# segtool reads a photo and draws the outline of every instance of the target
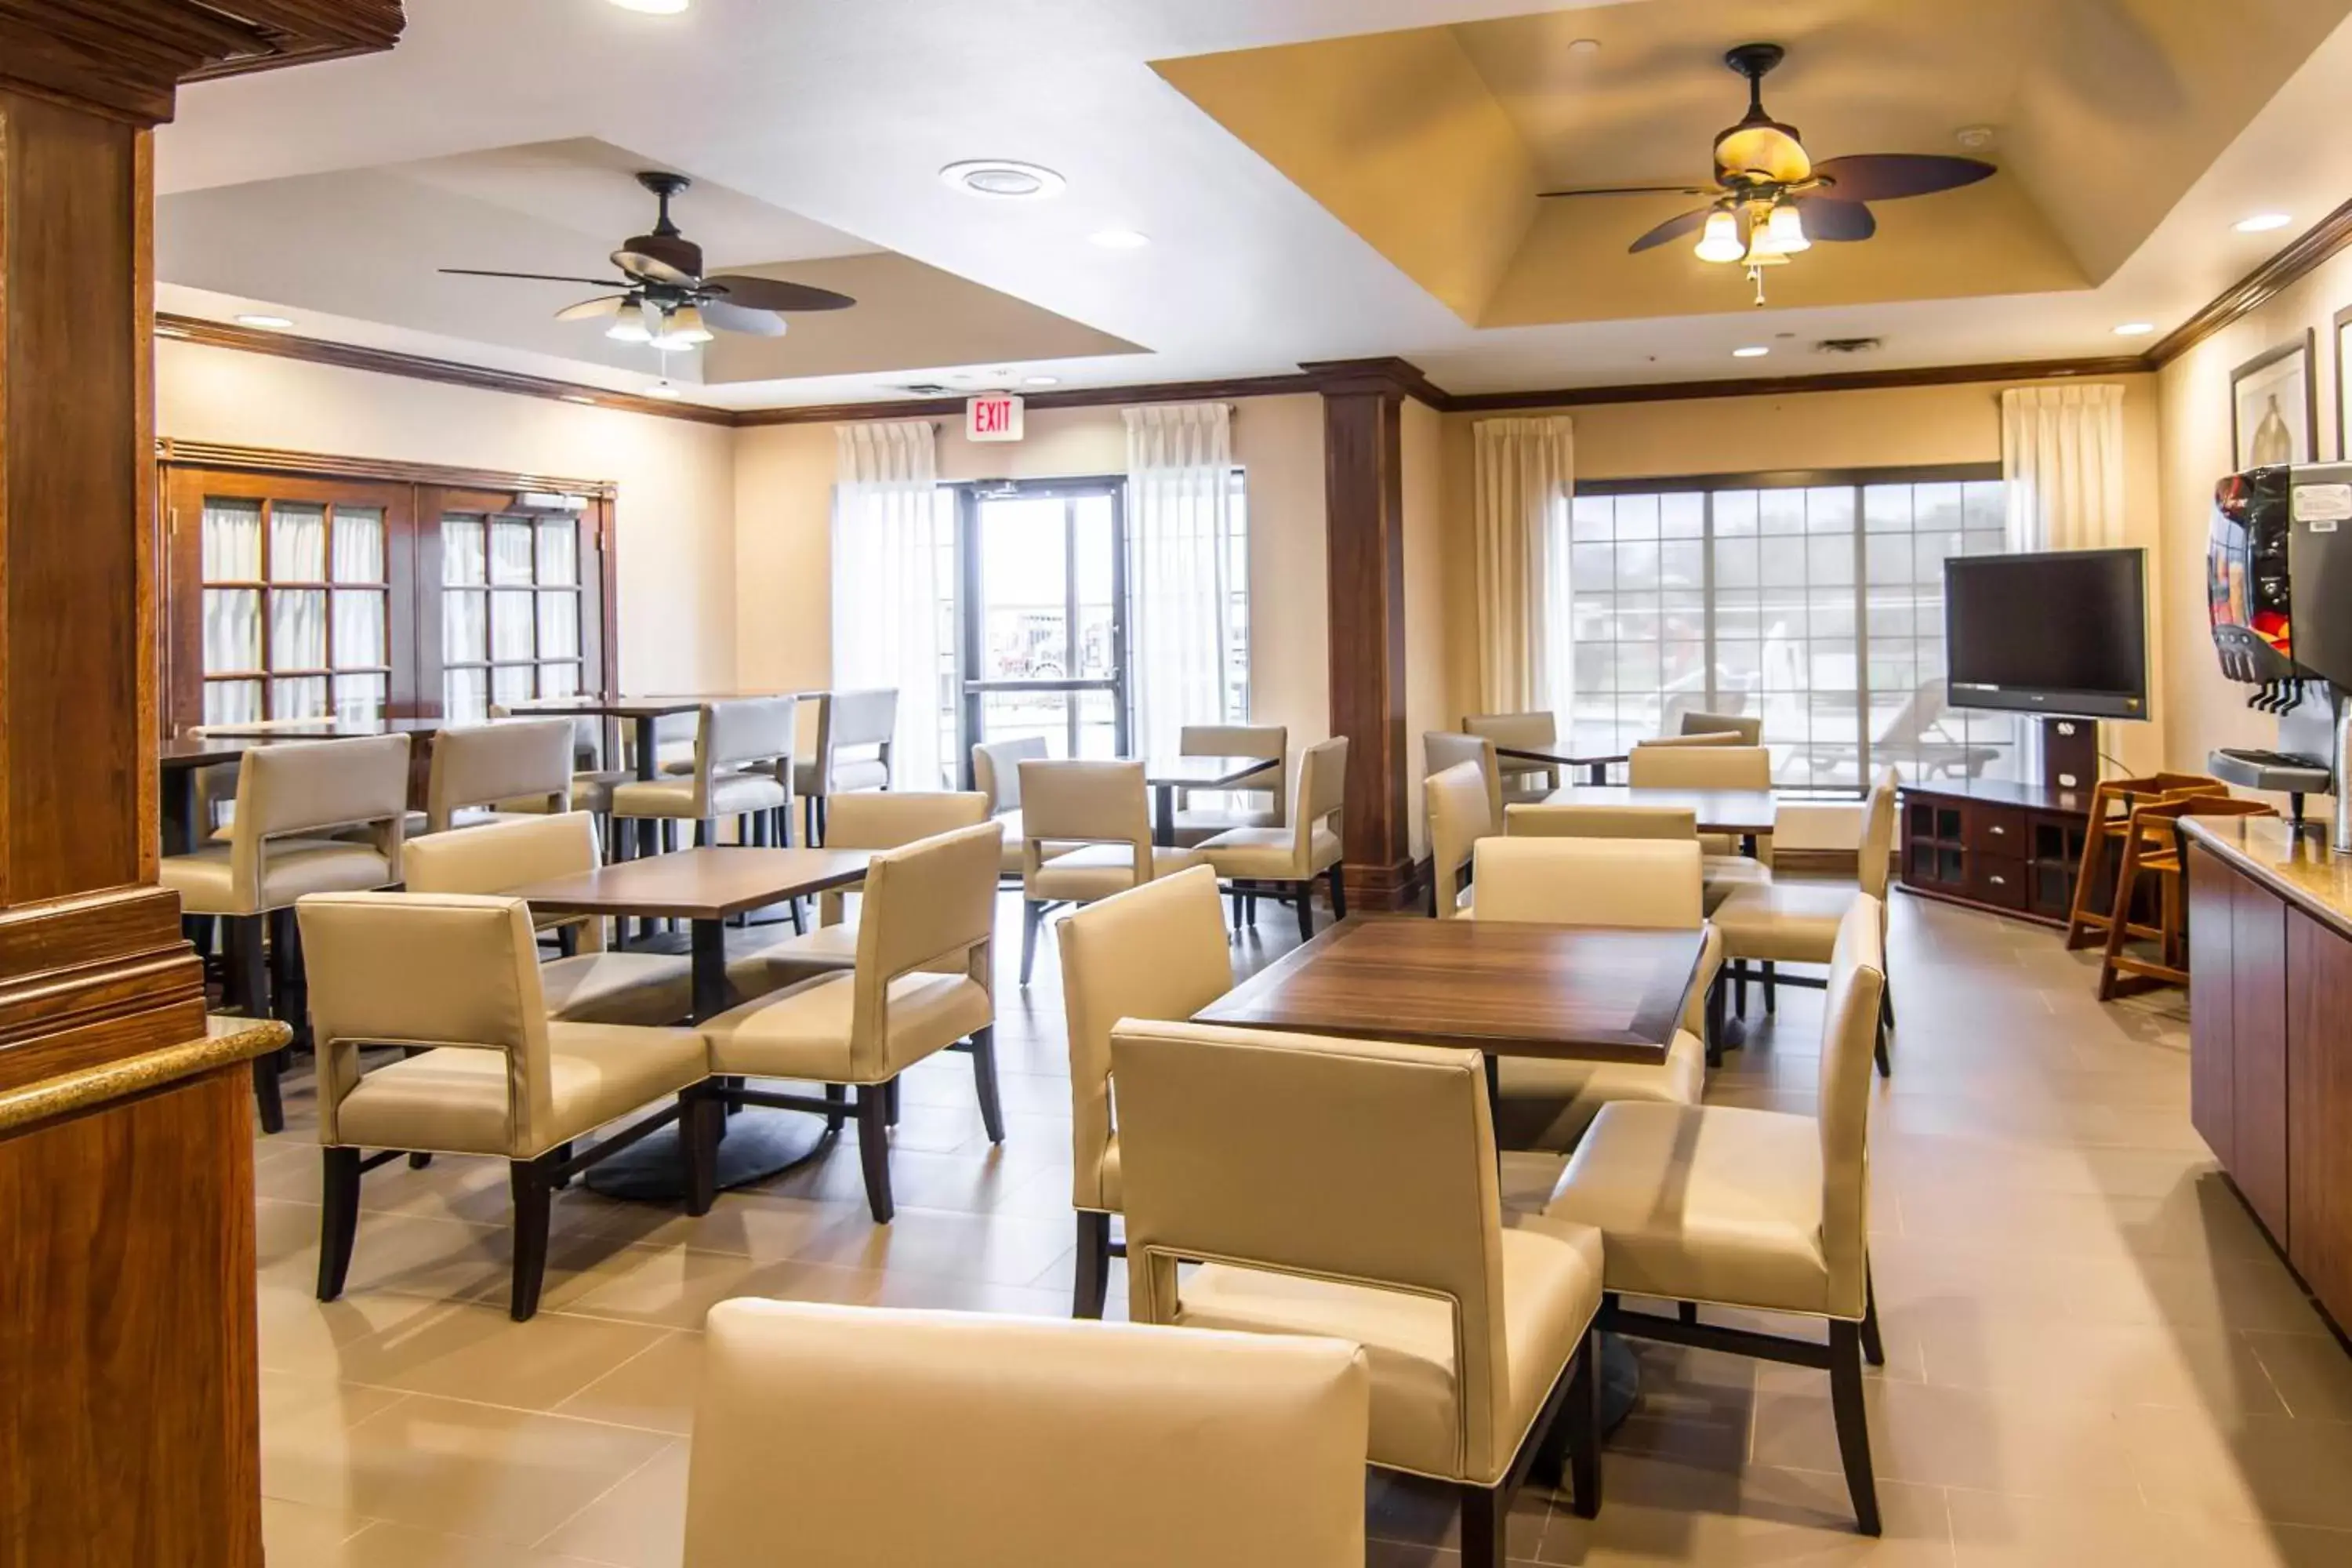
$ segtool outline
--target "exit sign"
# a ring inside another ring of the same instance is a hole
[[[967,400],[967,438],[973,442],[1016,442],[1024,437],[1024,403],[1020,396],[1009,394],[992,394],[974,396]]]

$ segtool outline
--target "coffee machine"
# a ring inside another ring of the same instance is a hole
[[[2265,466],[2224,479],[2218,485],[2209,534],[2209,611],[2212,633],[2225,675],[2258,688],[2248,705],[2278,718],[2280,744],[2276,750],[2218,750],[2208,760],[2216,776],[2248,788],[2289,793],[2298,826],[2305,794],[2333,792],[2336,802],[2331,843],[2337,851],[2352,853],[2352,793],[2337,784],[2352,776],[2352,464]]]

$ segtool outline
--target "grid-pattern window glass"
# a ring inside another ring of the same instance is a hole
[[[383,507],[267,498],[207,497],[203,503],[200,550],[204,721],[209,724],[334,718],[354,723],[383,718],[389,679],[389,594]]]
[[[1696,710],[1759,716],[1778,782],[1786,786],[1852,787],[1889,763],[1906,776],[2017,776],[2019,724],[2011,716],[1958,712],[1945,704],[1941,563],[1949,555],[2003,548],[2003,487],[1997,478],[1914,479],[1892,475],[1832,483],[1608,485],[1577,496],[1559,520],[1570,557],[1573,675],[1571,750],[1588,756],[1620,752],[1644,737],[1676,731],[1684,713]]]
[[[571,695],[582,688],[583,643],[578,519],[451,513],[441,519],[443,617],[443,703],[445,716],[453,722],[475,722],[489,718],[490,710],[538,698]]]

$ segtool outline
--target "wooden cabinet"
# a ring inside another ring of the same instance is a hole
[[[1999,781],[1936,781],[1905,786],[1901,808],[1899,858],[1902,885],[1913,892],[2053,924],[2064,923],[2087,827],[2086,796]]]
[[[2298,910],[2287,910],[2287,962],[2284,1158],[2286,1170],[2288,1251],[2292,1263],[2339,1326],[2352,1325],[2352,942]]]
[[[2249,1205],[2275,1239],[2290,1247],[2287,1109],[2289,1102],[2286,1026],[2288,979],[2285,905],[2281,899],[2246,878],[2232,873],[2231,932],[2232,1058],[2232,1158],[2230,1170]]]
[[[2189,861],[2189,926],[2191,941],[2189,1000],[2191,1032],[2190,1111],[2192,1125],[2226,1169],[2234,1164],[2236,1144],[2234,1115],[2234,955],[2231,948],[2235,889],[2246,880],[2208,853],[2194,852]]]

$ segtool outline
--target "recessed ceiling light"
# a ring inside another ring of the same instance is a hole
[[[623,9],[640,13],[667,15],[682,13],[688,8],[691,0],[609,0],[612,4]]]
[[[1567,52],[1572,56],[1591,56],[1600,51],[1602,46],[1600,40],[1592,37],[1580,37],[1571,41],[1567,47]]]
[[[2115,335],[2128,337],[2148,335],[2153,333],[2156,329],[2154,323],[2143,321],[2133,321],[2120,324],[2114,329]]]
[[[1148,247],[1151,243],[1149,237],[1136,230],[1124,228],[1112,228],[1097,232],[1090,237],[1091,243],[1099,247],[1110,249],[1137,249]]]
[[[1034,387],[1050,387],[1059,384],[1059,377],[1040,374],[1024,377],[1024,384]]]
[[[664,399],[677,399],[682,396],[680,389],[666,379],[646,388],[647,395]]]
[[[259,329],[271,330],[282,330],[290,328],[295,324],[290,318],[278,315],[264,313],[239,313],[235,319],[238,324]]]
[[[984,159],[962,161],[940,169],[940,178],[951,187],[970,195],[999,200],[1035,200],[1057,195],[1066,185],[1063,176],[1043,166],[1013,161]]]
[[[2267,232],[2284,227],[2293,221],[2291,215],[2274,212],[2253,214],[2232,226],[2237,232],[2250,234]]]
[[[1770,348],[1761,345],[1753,345],[1738,348],[1733,351],[1733,357],[1745,359],[1764,357],[1769,354]]]

